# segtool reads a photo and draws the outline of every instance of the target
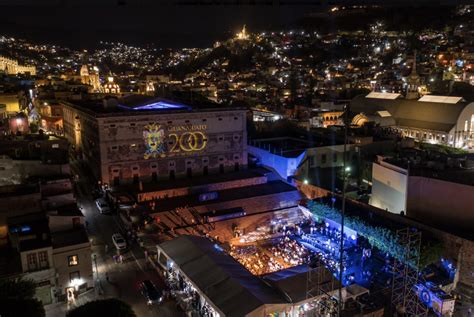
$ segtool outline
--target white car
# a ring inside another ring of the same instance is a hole
[[[110,213],[110,208],[105,199],[101,198],[100,198],[95,201],[96,203],[96,205],[100,213]]]
[[[112,239],[113,243],[118,250],[121,250],[126,248],[127,246],[126,242],[122,235],[118,233],[112,235]]]

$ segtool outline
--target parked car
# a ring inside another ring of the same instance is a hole
[[[152,281],[148,280],[143,280],[145,281],[141,282],[140,289],[142,294],[145,298],[147,302],[148,305],[157,304],[161,303],[163,300],[163,293],[162,291],[157,289],[157,288],[153,283]]]
[[[127,246],[127,244],[125,240],[121,234],[117,233],[112,235],[112,239],[113,243],[118,250],[121,250],[126,248]]]
[[[95,201],[96,203],[96,205],[100,213],[110,213],[111,211],[110,207],[105,200],[106,199],[100,198]]]

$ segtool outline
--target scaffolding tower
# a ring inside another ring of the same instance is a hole
[[[419,280],[419,274],[418,270],[419,262],[421,239],[421,232],[408,228],[397,230],[398,243],[400,244],[402,253],[401,258],[394,258],[392,290],[392,295],[391,302],[397,313],[399,313],[403,316],[418,317],[427,316],[428,308],[420,301],[417,293],[415,287]]]
[[[307,312],[305,316],[312,317],[317,317],[321,316],[328,317],[338,316],[338,307],[337,302],[333,295],[329,293],[334,291],[337,284],[333,275],[325,266],[321,259],[318,258],[308,264],[306,292],[306,299],[317,298],[314,303],[314,308]]]

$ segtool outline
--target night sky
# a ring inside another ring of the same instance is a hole
[[[16,6],[0,6],[1,11],[9,14],[0,14],[0,33],[25,38],[36,41],[68,45],[77,48],[90,48],[100,40],[109,40],[141,45],[152,43],[158,47],[210,47],[216,40],[225,39],[234,34],[245,24],[250,31],[278,29],[295,25],[299,19],[310,13],[320,11],[322,6],[296,5],[187,5],[173,3],[167,5],[152,3],[147,0],[88,0],[77,1],[78,5],[74,5],[74,1],[39,1],[41,5],[27,5],[32,0],[15,0]],[[0,0],[0,4],[5,2],[11,0]]]

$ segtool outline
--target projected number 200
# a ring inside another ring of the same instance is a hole
[[[171,139],[173,144],[170,149],[170,153],[177,153],[182,151],[187,152],[199,151],[203,150],[206,146],[207,142],[207,138],[205,134],[201,132],[185,132],[180,135],[173,133],[169,134],[169,138]]]

